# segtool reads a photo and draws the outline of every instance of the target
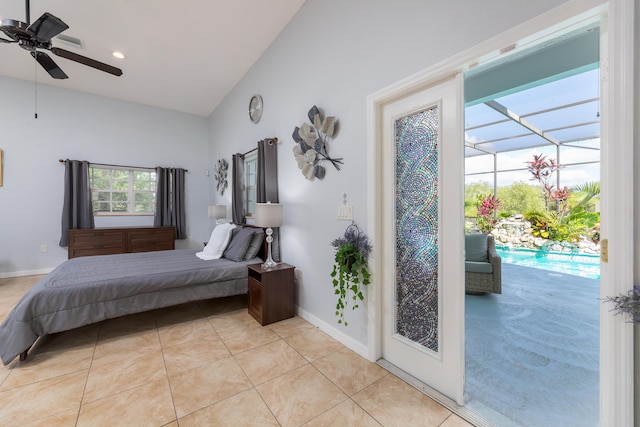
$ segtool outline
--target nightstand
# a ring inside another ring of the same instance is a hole
[[[290,318],[294,316],[294,271],[295,267],[285,263],[281,263],[270,269],[263,269],[261,264],[253,264],[248,266],[248,311],[262,326]]]

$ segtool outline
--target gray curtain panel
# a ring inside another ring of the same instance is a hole
[[[156,167],[157,186],[156,195],[156,209],[154,219],[154,226],[174,226],[176,230],[176,239],[186,239],[187,236],[186,229],[185,196],[185,170],[180,168],[166,168]]]
[[[268,138],[263,140],[258,141],[257,176],[257,203],[263,203],[270,202],[275,203],[279,203],[278,192],[278,179],[277,156],[277,140],[272,138]],[[279,228],[273,228],[272,257],[274,261],[280,262]]]
[[[65,162],[64,197],[61,225],[61,238],[58,246],[64,247],[68,246],[68,229],[87,229],[94,228],[94,221],[89,184],[89,162],[85,161],[71,160],[67,159]]]
[[[277,151],[277,140],[270,138],[258,141],[257,172],[257,202],[262,203],[269,202],[278,203],[278,182]]]
[[[235,223],[241,224],[246,222],[245,204],[244,169],[244,155],[237,153],[232,155],[232,221]]]

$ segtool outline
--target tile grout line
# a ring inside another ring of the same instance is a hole
[[[173,395],[173,391],[171,381],[168,372],[164,351],[164,347],[160,335],[159,326],[157,318],[154,313],[154,320],[156,324],[156,331],[158,339],[160,346],[160,350],[162,355],[164,368],[165,368],[165,374],[169,388],[172,404],[174,410],[175,418],[175,422],[179,425],[177,410],[175,404],[175,400]],[[169,424],[174,421],[170,421],[170,422],[165,424]]]
[[[85,394],[89,376],[91,372],[91,369],[93,365],[95,354],[100,334],[103,324],[104,323],[100,322],[96,333],[96,337],[93,346],[93,351],[91,357],[91,359],[85,380],[85,382],[79,404],[78,411],[76,418],[75,426],[77,427],[79,420],[79,418],[83,405],[84,396]]]

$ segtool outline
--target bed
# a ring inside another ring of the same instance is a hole
[[[19,355],[21,360],[26,360],[28,351],[40,336],[65,331],[107,319],[193,301],[243,294],[247,293],[247,265],[263,262],[265,250],[263,229],[244,225],[235,227],[222,224],[215,229],[229,228],[224,242],[218,235],[214,239],[215,228],[204,251],[179,250],[92,256],[68,259],[28,290],[0,326],[0,356],[5,366]]]

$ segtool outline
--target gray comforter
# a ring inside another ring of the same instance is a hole
[[[5,365],[31,346],[39,336],[68,330],[107,319],[196,300],[241,294],[247,292],[247,265],[260,262],[259,257],[249,261],[238,262],[222,259],[205,261],[197,258],[193,249],[164,251],[74,258],[66,261],[32,287],[23,297],[0,326],[0,356]]]

